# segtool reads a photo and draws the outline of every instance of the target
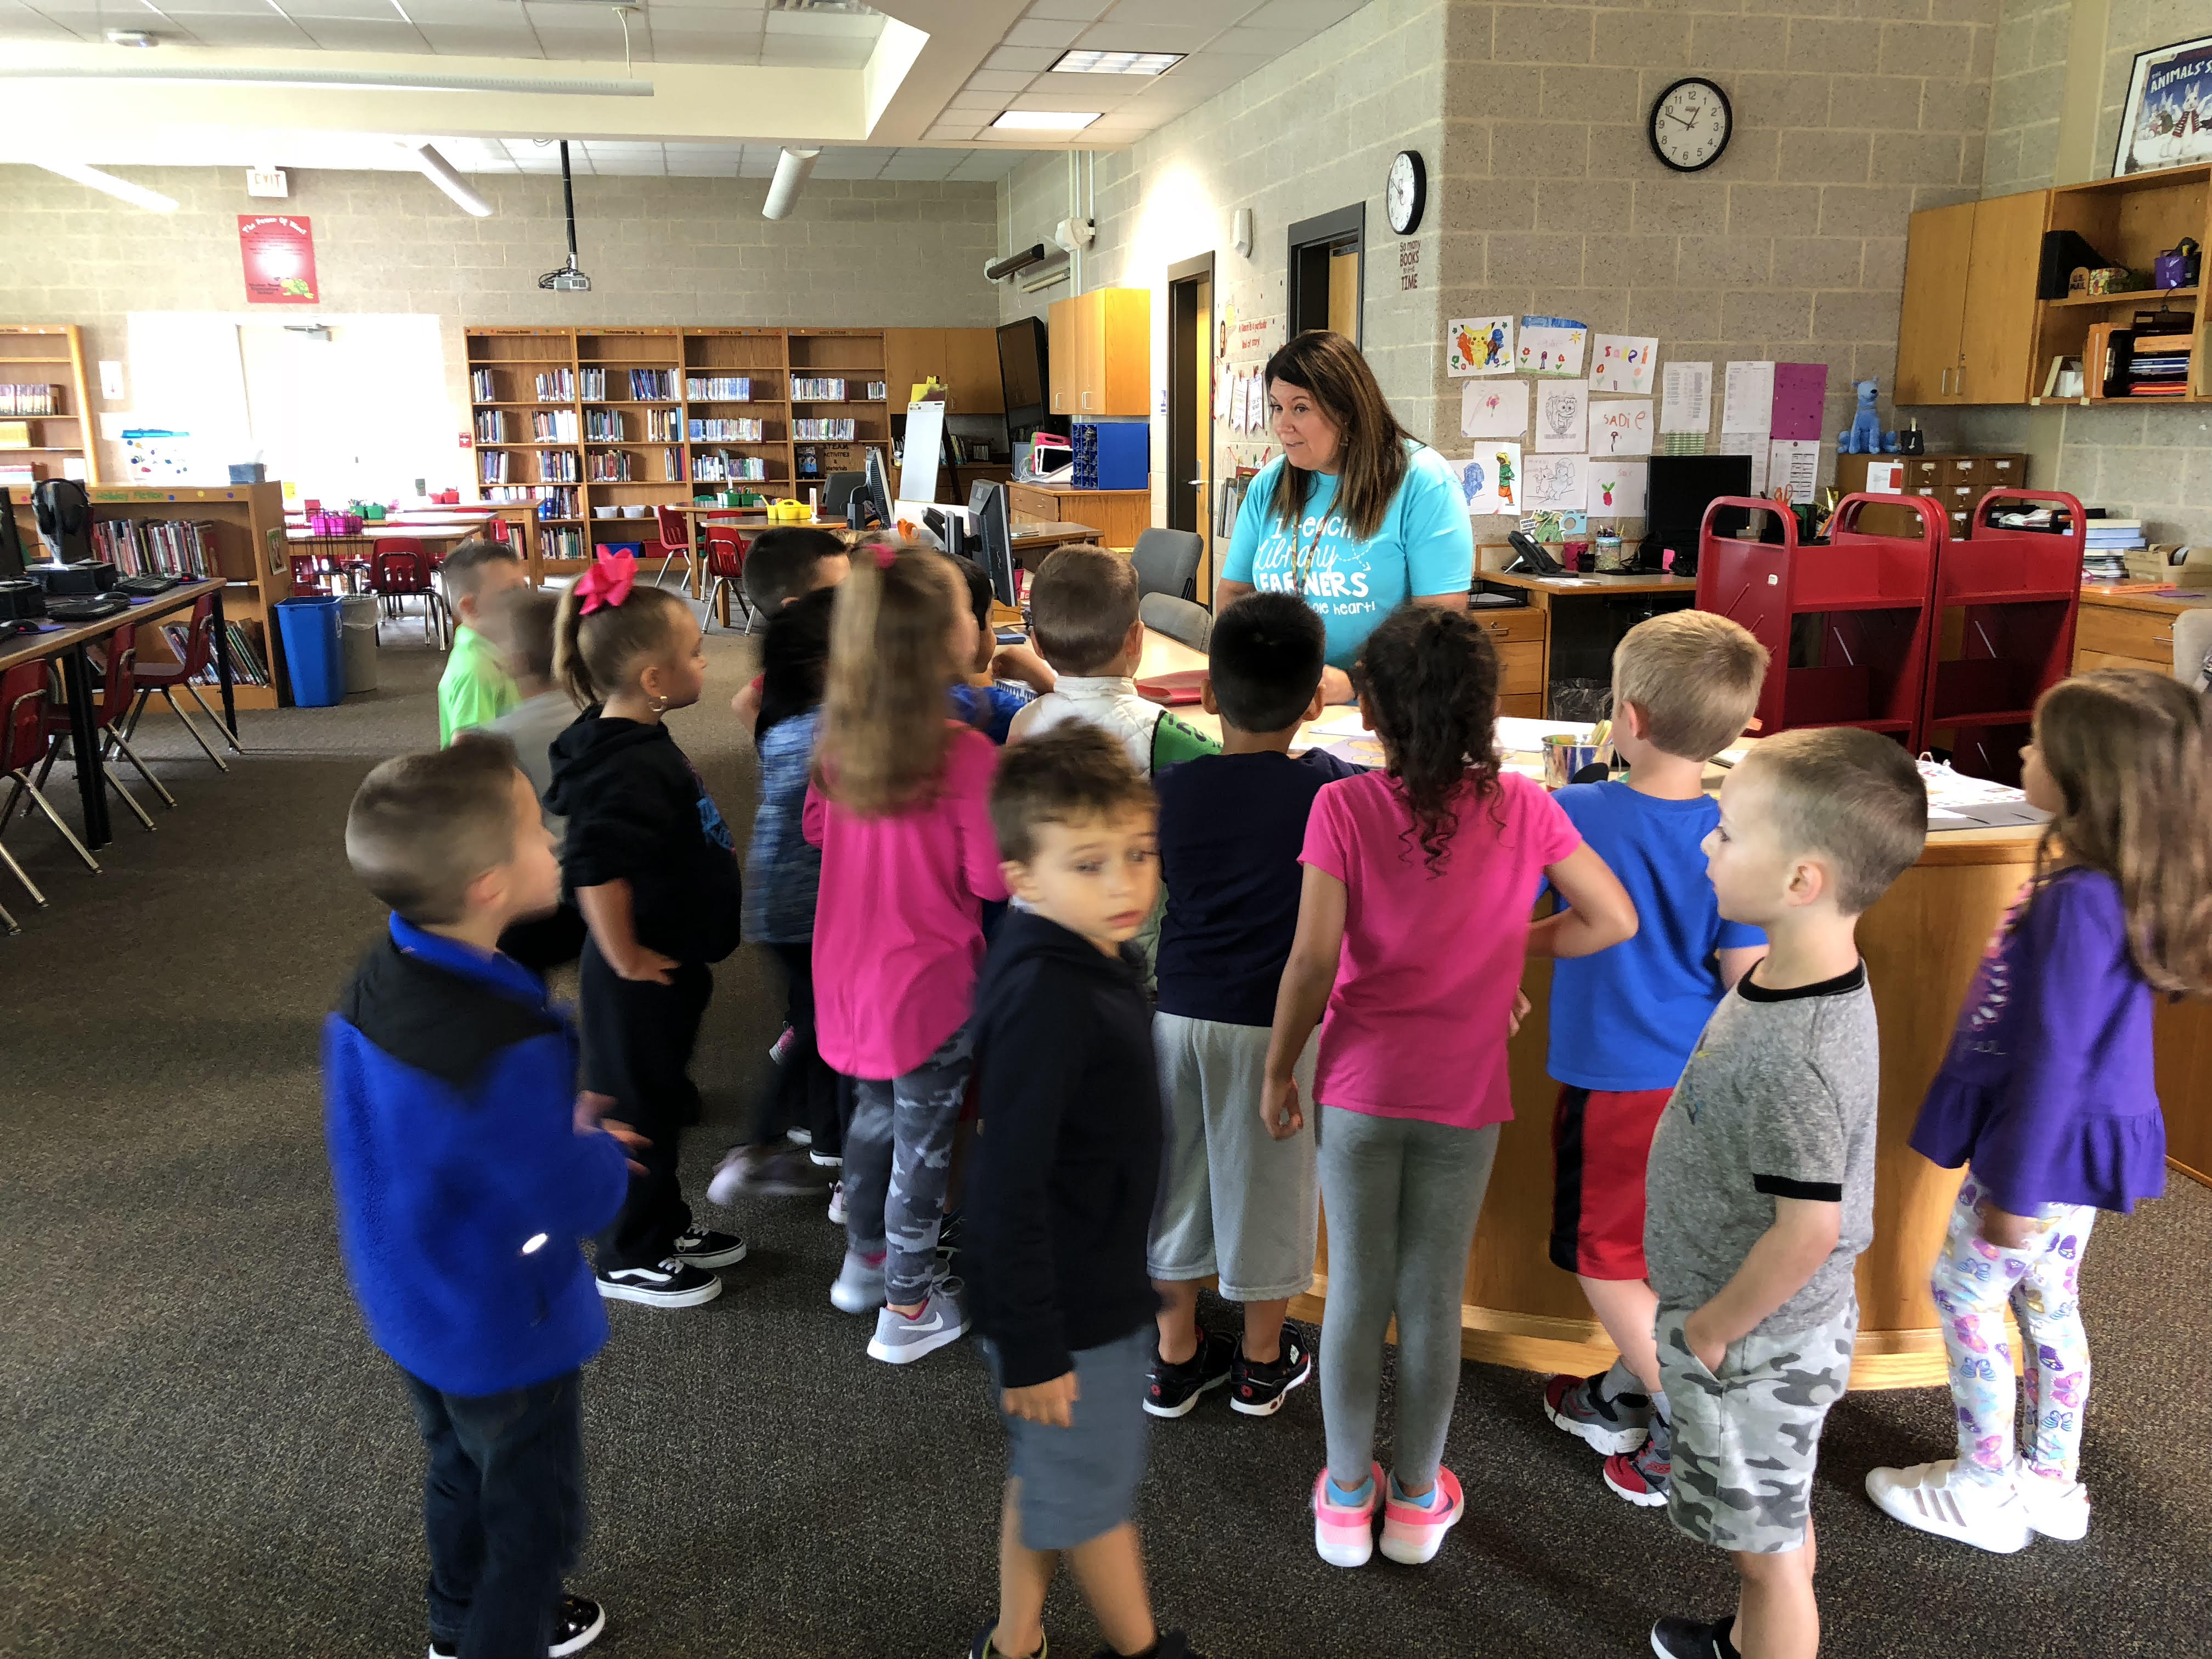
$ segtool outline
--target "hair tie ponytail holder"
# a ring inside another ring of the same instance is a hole
[[[580,599],[580,614],[588,615],[603,607],[619,608],[629,596],[635,585],[636,565],[635,556],[626,551],[616,553],[601,550],[592,566],[577,578],[576,587]]]
[[[888,544],[880,542],[869,545],[878,571],[888,571],[896,562],[896,550]]]

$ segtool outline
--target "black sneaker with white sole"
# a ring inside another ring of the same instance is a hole
[[[1708,1623],[1677,1617],[1662,1618],[1655,1623],[1650,1632],[1650,1646],[1657,1659],[1741,1659],[1731,1639],[1734,1615]]]
[[[737,1235],[709,1230],[693,1224],[677,1237],[671,1248],[672,1259],[698,1268],[714,1268],[732,1265],[744,1259],[748,1250],[745,1243]]]
[[[697,1305],[713,1300],[722,1292],[722,1282],[715,1274],[672,1256],[652,1266],[598,1272],[596,1278],[599,1292],[604,1298],[631,1301],[650,1306],[677,1308]]]
[[[1312,1374],[1312,1357],[1295,1334],[1287,1328],[1282,1332],[1278,1360],[1267,1363],[1252,1361],[1245,1356],[1240,1341],[1231,1368],[1228,1394],[1231,1408],[1241,1414],[1261,1416],[1273,1414],[1280,1408],[1288,1392],[1308,1381]]]
[[[1156,1347],[1150,1370],[1143,1409],[1155,1417],[1180,1418],[1191,1413],[1201,1395],[1228,1383],[1231,1374],[1235,1346],[1225,1335],[1201,1333],[1196,1351],[1189,1360],[1174,1364],[1161,1358]]]
[[[591,1646],[605,1631],[607,1620],[603,1606],[583,1596],[564,1595],[556,1611],[553,1639],[548,1650],[549,1659],[567,1659]],[[459,1644],[433,1639],[428,1647],[428,1659],[459,1659]]]

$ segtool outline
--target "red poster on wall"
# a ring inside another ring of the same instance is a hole
[[[319,304],[311,222],[306,216],[240,215],[238,218],[246,296],[251,304]]]

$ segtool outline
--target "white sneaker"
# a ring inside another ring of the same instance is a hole
[[[891,1364],[906,1364],[957,1340],[969,1328],[963,1283],[957,1277],[936,1280],[923,1306],[910,1318],[885,1305],[878,1312],[877,1329],[866,1349],[871,1357]]]
[[[2024,1463],[2016,1460],[2014,1466],[2014,1484],[2030,1529],[2044,1537],[2063,1541],[2078,1541],[2087,1535],[2092,1507],[2085,1488],[2080,1482],[2050,1480],[2035,1474]]]
[[[1876,1468],[1864,1479],[1867,1493],[1884,1512],[1915,1528],[1996,1553],[2016,1553],[2031,1540],[2031,1526],[2027,1509],[2009,1474],[1992,1482],[1960,1476],[1954,1459],[1902,1468]]]
[[[828,1219],[831,1224],[842,1226],[847,1219],[844,1184],[840,1179],[831,1188],[828,1205]]]
[[[836,1310],[849,1314],[865,1314],[882,1308],[885,1292],[884,1267],[882,1256],[872,1262],[848,1246],[839,1274],[830,1288],[830,1300]]]

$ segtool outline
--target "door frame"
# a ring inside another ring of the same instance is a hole
[[[1199,592],[1210,597],[1212,586],[1212,539],[1209,530],[1214,498],[1212,487],[1213,392],[1210,371],[1205,390],[1206,418],[1194,432],[1191,416],[1198,387],[1194,385],[1197,349],[1203,343],[1209,370],[1213,359],[1211,341],[1216,313],[1212,286],[1216,279],[1216,253],[1210,252],[1170,264],[1168,270],[1168,386],[1165,455],[1168,477],[1166,523],[1169,527],[1195,532],[1206,538],[1207,550],[1199,574]],[[1186,493],[1192,487],[1187,481],[1199,465],[1202,445],[1206,450],[1208,487],[1202,504]],[[1198,288],[1202,282],[1208,295],[1202,316],[1198,303]]]
[[[1353,343],[1359,346],[1364,329],[1366,204],[1363,202],[1292,223],[1287,232],[1286,334],[1293,337],[1304,327],[1328,325],[1327,288],[1329,251],[1347,242],[1357,249],[1357,279],[1358,287]],[[1317,274],[1320,285],[1319,324],[1302,323],[1309,309],[1306,279]],[[1310,261],[1316,267],[1311,273],[1304,268]]]

